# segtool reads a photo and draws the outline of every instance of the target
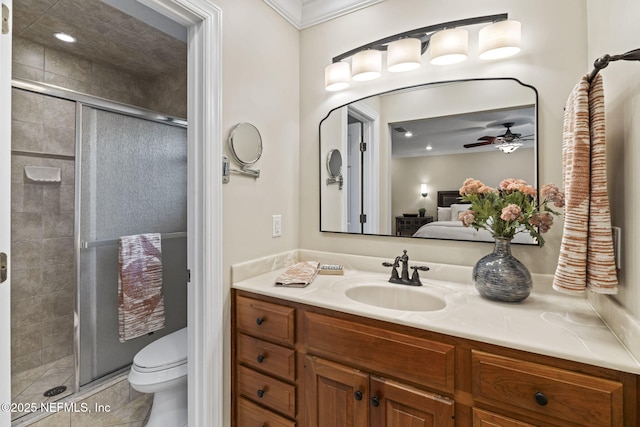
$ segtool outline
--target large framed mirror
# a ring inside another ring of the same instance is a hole
[[[466,207],[459,206],[456,193],[466,178],[473,177],[495,187],[505,178],[519,178],[537,187],[537,89],[514,78],[488,78],[438,82],[395,90],[361,99],[331,110],[320,124],[320,230],[330,232],[493,242],[488,232],[462,227],[455,213]],[[336,149],[342,152],[342,171],[344,191],[327,184],[327,170],[324,164],[330,151]],[[514,243],[536,244],[525,232],[516,236]]]

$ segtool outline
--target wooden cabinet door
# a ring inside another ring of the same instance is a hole
[[[454,401],[396,382],[373,376],[370,377],[371,427],[454,427]]]
[[[312,356],[306,355],[304,364],[305,372],[305,382],[304,393],[307,427],[369,427],[368,415],[369,401],[368,384],[369,378],[368,374],[352,368]]]

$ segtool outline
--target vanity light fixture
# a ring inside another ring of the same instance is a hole
[[[364,45],[334,57],[331,64],[325,68],[325,88],[329,91],[336,91],[348,88],[351,80],[360,81],[371,80],[380,77],[382,66],[382,53],[386,52],[387,71],[395,73],[412,70],[421,66],[421,57],[429,48],[432,65],[451,64],[465,60],[468,54],[468,31],[464,27],[481,24],[491,24],[479,31],[479,50],[481,59],[498,59],[517,54],[520,49],[520,22],[508,20],[508,13],[503,13],[447,22],[428,26],[390,36]]]
[[[349,81],[351,76],[350,64],[346,62],[335,62],[325,68],[325,89],[328,91],[339,91],[347,88],[351,85]]]
[[[422,49],[422,43],[420,39],[414,38],[403,38],[389,43],[387,47],[387,70],[390,72],[402,72],[412,70],[420,67],[421,63]]]
[[[378,50],[370,49],[356,53],[353,57],[352,62],[352,79],[358,81],[366,81],[375,79],[381,76],[381,70],[382,52]]]
[[[479,32],[479,59],[490,60],[503,58],[517,54],[520,50],[521,38],[521,23],[518,21],[511,20],[509,21],[500,21],[482,28]]]
[[[70,35],[63,32],[56,32],[58,33],[54,33],[54,37],[61,41],[68,43],[72,43],[76,42],[76,38]]]
[[[467,59],[468,53],[468,30],[461,28],[453,28],[437,32],[432,35],[430,42],[430,50],[431,64],[438,65],[445,65],[458,63]]]
[[[427,184],[423,184],[425,183],[421,184],[421,195],[426,198],[428,194],[427,189]]]

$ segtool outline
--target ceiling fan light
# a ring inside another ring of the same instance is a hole
[[[339,91],[348,88],[350,85],[351,72],[349,63],[345,62],[335,62],[325,68],[325,89],[328,91]]]
[[[437,32],[431,36],[430,43],[430,50],[431,64],[438,65],[443,65],[459,63],[467,59],[468,53],[468,31],[461,28],[454,28]]]
[[[490,60],[508,57],[516,54],[520,51],[521,39],[521,22],[513,20],[507,20],[494,23],[482,28],[479,32],[479,58],[485,60]]]
[[[421,66],[422,44],[420,39],[412,38],[405,38],[389,43],[387,47],[387,68],[389,72],[402,72],[412,70]]]
[[[375,79],[381,77],[382,59],[382,53],[378,50],[371,49],[358,52],[353,56],[352,63],[352,79],[358,81],[366,81]]]
[[[509,154],[515,151],[523,145],[523,143],[519,142],[503,142],[494,146],[501,151],[506,154]]]

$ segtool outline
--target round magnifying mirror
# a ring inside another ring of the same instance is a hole
[[[341,152],[337,149],[331,149],[328,154],[327,159],[327,167],[329,174],[331,178],[336,178],[341,175],[342,159]]]
[[[262,141],[261,136],[257,128],[253,125],[249,123],[240,123],[233,128],[229,137],[229,144],[232,155],[237,162],[244,166],[248,166],[254,164],[260,159],[262,152]]]

